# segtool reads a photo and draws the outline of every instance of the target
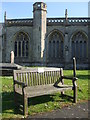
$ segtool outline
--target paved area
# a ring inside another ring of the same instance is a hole
[[[75,105],[70,106],[62,108],[63,109],[59,109],[54,111],[41,114],[39,114],[32,116],[27,117],[29,118],[90,118],[89,112],[90,113],[89,109],[88,105],[89,107],[90,102],[85,102],[83,103],[79,103]]]

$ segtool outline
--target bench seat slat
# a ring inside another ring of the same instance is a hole
[[[42,95],[51,94],[57,92],[64,91],[69,89],[72,90],[72,86],[67,86],[63,87],[65,86],[57,87],[53,86],[53,84],[48,84],[50,85],[45,86],[47,85],[42,85],[36,86],[26,87],[25,90],[27,94],[27,97],[33,97]],[[18,88],[16,91],[20,94],[22,94],[22,89]]]

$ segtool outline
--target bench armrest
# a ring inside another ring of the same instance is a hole
[[[73,77],[74,82],[75,81],[79,79],[77,77]]]
[[[57,86],[62,80],[63,79],[73,80],[71,81],[74,82],[79,79],[77,77],[73,77],[61,76],[54,84],[54,86]]]
[[[23,82],[16,80],[14,80],[14,84],[17,84],[23,86],[21,87],[26,87],[28,85]]]
[[[61,76],[62,79],[67,79],[76,81],[77,80],[79,79],[77,77],[73,77]]]

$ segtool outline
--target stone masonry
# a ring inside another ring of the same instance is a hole
[[[10,56],[12,50],[14,53],[14,62],[20,64],[20,65],[37,66],[52,66],[68,68],[72,67],[72,57],[76,57],[77,63],[77,68],[88,68],[88,44],[90,40],[88,38],[88,24],[90,20],[90,18],[69,18],[66,10],[64,18],[48,18],[46,17],[47,13],[47,6],[45,3],[41,2],[37,2],[33,4],[33,18],[27,19],[7,19],[6,16],[6,11],[4,17],[4,21],[2,29],[2,36],[0,33],[0,39],[3,38],[2,39],[2,44],[1,41],[0,42],[2,45],[2,48],[0,45],[0,55],[2,52],[2,62],[6,63],[10,63],[11,62],[11,58]]]

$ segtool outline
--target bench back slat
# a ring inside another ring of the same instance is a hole
[[[19,70],[14,70],[14,79],[16,79],[17,80],[25,83],[29,86],[44,85],[49,84],[53,84],[54,83],[59,79],[60,75],[60,68],[42,68],[44,69],[40,68],[38,72],[38,70],[39,69],[33,68],[32,69],[28,69],[27,71],[27,69]]]

